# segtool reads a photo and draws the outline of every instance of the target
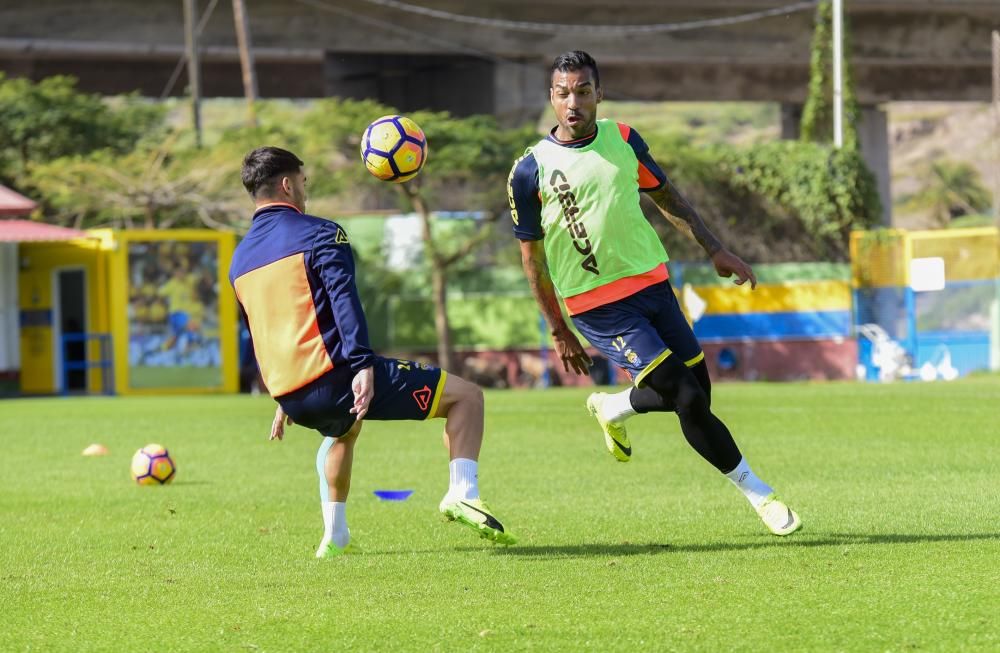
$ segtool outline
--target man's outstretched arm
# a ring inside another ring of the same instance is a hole
[[[646,193],[653,201],[671,224],[680,231],[699,244],[707,253],[719,275],[725,277],[736,275],[736,284],[742,284],[749,280],[752,288],[756,288],[756,278],[750,266],[737,256],[728,251],[714,235],[700,217],[697,212],[668,178],[661,188]]]
[[[523,268],[536,301],[550,328],[554,346],[567,372],[571,370],[580,375],[589,375],[589,367],[592,362],[573,332],[569,328],[562,314],[559,302],[547,265],[542,240],[521,240],[520,245]]]

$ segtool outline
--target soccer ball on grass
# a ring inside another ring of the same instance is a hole
[[[160,444],[148,444],[137,451],[133,456],[130,469],[133,480],[140,485],[161,485],[169,483],[173,480],[176,472],[176,466],[167,449]]]

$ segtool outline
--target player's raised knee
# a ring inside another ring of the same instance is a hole
[[[677,386],[676,403],[678,413],[688,413],[692,414],[706,412],[709,410],[710,403],[707,395],[702,387],[694,377],[693,375],[686,375],[680,379]]]
[[[484,397],[482,389],[476,384],[455,375],[449,374],[446,381],[441,401],[436,416],[446,416],[451,407],[460,404],[481,409],[484,405]]]
[[[709,410],[710,402],[707,394],[698,378],[682,363],[672,355],[664,360],[654,369],[649,372],[644,381],[648,385],[664,398],[665,402],[673,406],[675,411],[680,414],[700,413]]]
[[[460,377],[450,377],[455,379],[456,383],[456,395],[459,401],[467,402],[474,405],[482,406],[484,403],[484,394],[480,386],[470,381],[465,380]]]

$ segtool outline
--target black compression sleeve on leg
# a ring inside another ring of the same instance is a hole
[[[705,393],[708,400],[709,406],[711,406],[711,382],[706,362],[705,362],[704,358],[693,366],[689,368],[696,378]]]
[[[633,387],[630,394],[630,403],[637,413],[660,412],[675,412],[676,404],[672,397],[665,397],[648,385],[648,379],[646,386],[642,388]],[[711,382],[706,363],[702,360],[690,369],[707,397],[709,405],[711,405]]]
[[[673,412],[675,408],[674,402],[665,398],[657,391],[648,386],[641,388],[632,387],[629,397],[632,407],[640,414],[651,412]]]
[[[663,404],[672,403],[676,408],[683,434],[690,445],[706,460],[722,472],[727,473],[737,466],[742,456],[728,428],[711,412],[709,398],[696,374],[675,356],[669,356],[644,378],[647,389],[651,389],[661,396]]]

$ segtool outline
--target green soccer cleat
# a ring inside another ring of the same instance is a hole
[[[454,521],[475,529],[481,537],[502,545],[511,545],[516,543],[516,538],[506,530],[504,526],[485,503],[479,499],[459,500],[450,500],[446,497],[439,506],[439,511],[450,521]]]
[[[624,423],[605,421],[601,418],[601,407],[608,395],[602,392],[597,392],[589,395],[586,404],[587,410],[599,423],[604,434],[606,447],[616,460],[627,463],[631,458],[632,450]]]
[[[326,559],[340,557],[346,555],[354,555],[362,553],[362,550],[355,542],[351,541],[343,548],[338,547],[332,542],[322,543],[316,552],[315,557],[319,559]]]
[[[756,510],[762,521],[773,534],[780,536],[787,536],[802,528],[802,522],[798,515],[772,493],[766,497],[764,501]]]

